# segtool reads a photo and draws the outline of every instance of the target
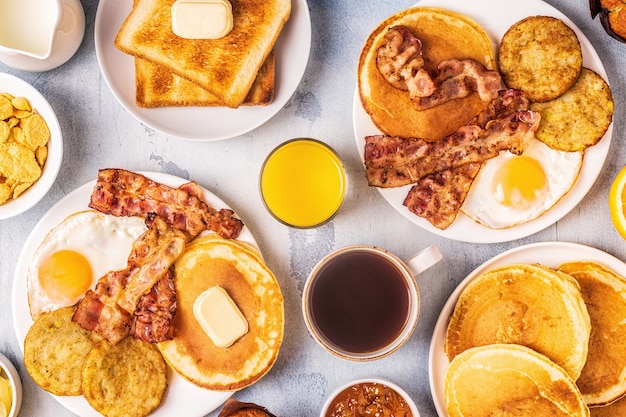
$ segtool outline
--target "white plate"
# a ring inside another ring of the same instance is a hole
[[[22,352],[24,339],[33,322],[30,315],[28,304],[26,278],[30,260],[40,243],[48,232],[70,214],[87,209],[90,196],[96,181],[92,181],[78,188],[67,195],[57,203],[42,217],[28,237],[24,245],[17,263],[12,290],[12,312],[16,336]],[[150,415],[154,417],[166,417],[176,415],[181,415],[193,417],[201,417],[213,411],[231,396],[232,392],[220,392],[207,390],[196,386],[188,382],[178,374],[170,370],[170,374],[168,378],[168,391],[159,408]],[[71,397],[61,396],[53,396],[65,407],[72,412],[82,417],[102,417],[87,402],[82,396]],[[168,174],[148,172],[143,174],[156,181],[175,188],[188,181]],[[216,209],[229,208],[223,201],[209,191],[203,188],[205,202]],[[244,226],[238,239],[258,247],[248,228]]]
[[[114,40],[120,27],[132,8],[132,0],[101,0],[98,6],[95,22],[95,48],[101,71],[112,93],[124,108],[143,124],[166,135],[189,140],[202,141],[220,140],[238,136],[257,128],[275,115],[286,103],[299,85],[307,65],[311,42],[311,22],[306,0],[293,0],[290,17],[279,36],[276,45],[276,76],[277,84],[273,103],[266,106],[242,106],[236,109],[221,107],[185,107],[141,108],[136,105],[135,96],[135,79],[134,58],[118,50],[114,45]]]
[[[63,158],[63,143],[62,132],[54,110],[43,95],[29,83],[11,74],[0,73],[0,92],[8,93],[16,97],[26,97],[33,108],[45,119],[50,131],[50,138],[48,142],[48,155],[40,177],[34,184],[17,198],[9,200],[0,206],[0,220],[9,218],[22,213],[31,208],[41,200],[48,192],[56,180]]]
[[[444,230],[434,227],[426,220],[410,212],[402,203],[412,185],[395,188],[377,188],[381,194],[393,208],[420,227],[438,235],[455,240],[476,243],[491,243],[515,240],[540,231],[556,222],[572,210],[585,196],[595,181],[601,170],[609,149],[613,127],[612,123],[600,142],[586,150],[582,168],[578,180],[570,191],[553,207],[537,219],[511,228],[496,230],[482,226],[460,212],[454,223]],[[422,0],[416,6],[436,6],[459,12],[473,19],[483,27],[492,41],[495,50],[498,42],[510,26],[525,17],[533,15],[553,16],[559,18],[575,31],[581,44],[584,66],[598,72],[608,83],[608,77],[600,59],[590,42],[571,20],[558,10],[540,0],[532,0],[517,2],[505,2],[498,0],[473,0],[469,1],[447,0]],[[380,133],[362,107],[357,86],[353,102],[353,122],[357,147],[363,162],[364,140],[366,136]]]
[[[473,279],[487,271],[500,266],[517,263],[537,263],[554,268],[566,262],[577,261],[595,261],[611,269],[620,275],[626,276],[626,264],[617,258],[598,249],[583,245],[563,242],[544,242],[517,247],[503,253],[485,262],[469,274],[452,293],[444,306],[436,323],[431,341],[429,356],[429,375],[431,392],[437,413],[441,417],[448,417],[444,397],[444,381],[449,362],[444,350],[445,340],[448,322],[454,310],[457,301],[461,293]]]

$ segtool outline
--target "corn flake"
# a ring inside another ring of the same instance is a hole
[[[2,120],[0,120],[0,143],[3,143],[7,141],[9,137],[11,128],[10,128],[8,123]]]
[[[47,158],[48,152],[48,150],[46,146],[39,146],[35,151],[35,158],[40,166],[43,167],[44,164]]]
[[[7,119],[13,115],[14,111],[13,112],[13,107],[10,100],[4,96],[0,96],[0,120],[3,120]]]
[[[17,110],[21,111],[25,111],[29,113],[33,112],[32,111],[31,105],[27,99],[23,97],[12,97],[11,102],[12,106]]]
[[[11,196],[12,192],[11,187],[4,183],[0,183],[0,204],[2,204],[8,200]]]
[[[32,113],[31,115],[25,118],[21,119],[20,123],[24,136],[25,143],[30,149],[35,150],[37,147],[46,145],[50,137],[50,131],[46,122],[38,113]]]

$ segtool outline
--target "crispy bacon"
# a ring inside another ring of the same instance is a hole
[[[120,216],[146,216],[151,213],[163,218],[174,227],[187,233],[193,238],[206,229],[211,230],[226,238],[237,238],[243,226],[241,220],[236,218],[232,210],[225,209],[217,210],[207,205],[201,198],[202,193],[198,185],[193,182],[174,188],[158,183],[140,174],[120,169],[104,169],[99,171],[97,181],[92,193],[89,206],[104,213]]]
[[[477,122],[461,127],[451,134],[436,142],[430,142],[417,138],[403,138],[386,135],[367,136],[364,154],[366,170],[366,176],[370,185],[378,187],[397,187],[414,183],[425,176],[474,162],[481,162],[496,156],[503,149],[519,154],[525,150],[539,124],[540,114],[529,110],[513,111],[502,103],[518,103],[514,100],[506,101],[511,93],[501,92],[495,102],[486,108],[485,113],[499,110],[492,119],[488,120],[483,126]],[[483,116],[479,115],[475,118],[482,121]]]
[[[383,44],[376,50],[376,61],[377,67],[382,76],[394,87],[408,92],[414,106],[418,110],[425,110],[455,99],[466,97],[473,92],[478,92],[481,101],[490,101],[497,97],[498,92],[506,88],[498,71],[488,69],[481,63],[471,58],[443,60],[439,63],[437,73],[433,78],[423,67],[425,63],[422,52],[422,43],[409,29],[403,26],[396,26],[389,28],[383,39]]]
[[[420,179],[410,190],[403,203],[409,211],[428,220],[434,226],[443,230],[450,226],[454,221],[466,197],[473,182],[481,167],[481,163],[469,163],[458,167],[428,175]],[[529,109],[529,100],[521,91],[513,89],[501,90],[497,100],[492,100],[481,113],[474,118],[469,124],[484,128],[489,121],[502,115],[518,111],[524,111]]]
[[[152,221],[150,229],[139,237],[133,244],[133,249],[128,259],[128,267],[130,273],[118,300],[117,304],[131,314],[135,311],[140,297],[149,292],[174,262],[183,252],[187,237],[183,232],[175,229],[159,217],[155,217]]]
[[[134,313],[133,331],[134,337],[149,343],[156,343],[171,339],[172,335],[172,321],[177,308],[175,287],[174,286],[174,270],[171,266],[166,273],[155,285],[149,292],[141,297]]]
[[[72,319],[82,327],[100,335],[114,345],[131,333],[137,308],[140,304],[140,315],[144,324],[149,321],[145,317],[153,310],[159,312],[159,316],[152,317],[151,321],[171,321],[175,311],[168,302],[169,297],[162,298],[158,295],[155,300],[164,302],[164,306],[157,306],[151,310],[145,308],[154,297],[142,303],[140,298],[150,293],[162,278],[171,272],[170,268],[178,256],[182,253],[187,236],[181,231],[175,229],[159,217],[152,219],[150,229],[143,233],[134,243],[125,269],[108,273],[99,280],[94,290],[89,290],[79,303]],[[152,326],[152,340],[166,340],[167,334],[156,334],[158,330],[169,331],[166,326]],[[168,311],[171,316],[166,318]]]
[[[428,175],[421,179],[410,190],[403,203],[409,211],[428,220],[434,226],[443,230],[450,226],[454,221],[468,193],[473,180],[480,170],[481,163],[469,163],[459,167]]]

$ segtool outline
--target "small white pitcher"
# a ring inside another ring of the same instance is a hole
[[[0,60],[10,66],[27,71],[44,71],[59,66],[71,58],[78,48],[84,35],[85,19],[83,10],[79,0],[0,0]]]

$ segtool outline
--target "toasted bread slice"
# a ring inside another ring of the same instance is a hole
[[[148,108],[170,106],[226,106],[225,102],[210,92],[196,84],[184,78],[177,75],[165,67],[137,57],[135,61],[136,77],[136,102],[138,106]],[[268,105],[273,101],[275,88],[275,54],[273,50],[260,69],[250,90],[242,105]]]
[[[164,66],[176,74],[199,85],[220,99],[229,107],[237,107],[242,104],[250,90],[260,68],[274,46],[279,34],[289,17],[291,10],[291,0],[232,0],[234,27],[229,34],[219,39],[184,39],[173,34],[171,7],[175,0],[139,0],[135,5],[116,36],[115,43],[116,47],[126,53]]]

